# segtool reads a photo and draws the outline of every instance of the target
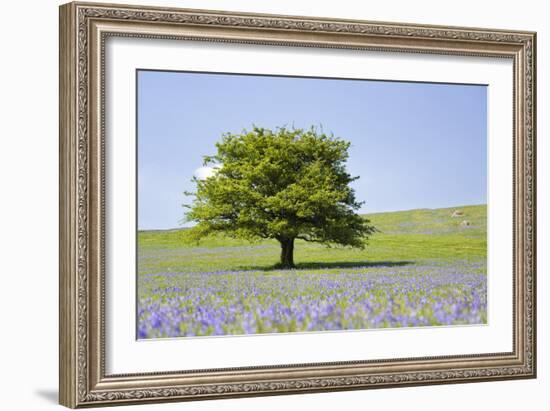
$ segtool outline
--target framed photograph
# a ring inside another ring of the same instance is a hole
[[[70,3],[60,7],[60,403],[70,408],[108,405],[528,378],[536,376],[536,294],[535,99],[536,35],[528,32],[84,3]]]

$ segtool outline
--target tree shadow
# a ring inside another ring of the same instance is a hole
[[[379,267],[383,268],[392,267],[399,267],[414,264],[414,261],[336,261],[334,262],[307,262],[296,264],[294,270],[310,269],[314,270],[319,269],[357,268],[375,268]],[[280,270],[288,270],[283,268],[278,264],[268,266],[264,265],[260,266],[254,266],[250,265],[238,267],[238,270],[271,271]]]

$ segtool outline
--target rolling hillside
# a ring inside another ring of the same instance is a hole
[[[379,231],[370,238],[367,246],[364,250],[336,247],[328,248],[322,245],[297,241],[295,259],[298,268],[318,268],[384,264],[391,263],[408,264],[434,260],[438,261],[463,260],[476,261],[485,259],[487,242],[486,233],[486,205],[476,205],[437,209],[422,209],[365,215]],[[197,243],[190,240],[187,228],[161,231],[141,231],[138,238],[139,254],[139,272],[186,272],[255,269],[271,269],[278,259],[279,245],[275,240],[268,241],[250,242],[217,236],[206,238]]]

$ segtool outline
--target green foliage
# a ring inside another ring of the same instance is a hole
[[[366,240],[375,230],[368,220],[356,214],[362,203],[357,201],[350,183],[359,177],[349,176],[345,168],[350,142],[321,133],[314,128],[308,130],[279,128],[274,131],[256,127],[240,134],[226,134],[216,145],[217,153],[212,156],[206,156],[204,164],[217,167],[215,174],[203,180],[195,179],[196,191],[194,200],[186,217],[187,221],[197,222],[191,233],[198,239],[217,233],[248,240],[277,239],[287,252],[287,265],[293,265],[292,256],[294,239],[325,244],[335,244],[363,248]]]

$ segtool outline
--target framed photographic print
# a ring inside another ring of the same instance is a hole
[[[526,32],[84,3],[70,3],[60,7],[60,402],[68,408],[181,400],[529,378],[536,374],[535,33]]]

